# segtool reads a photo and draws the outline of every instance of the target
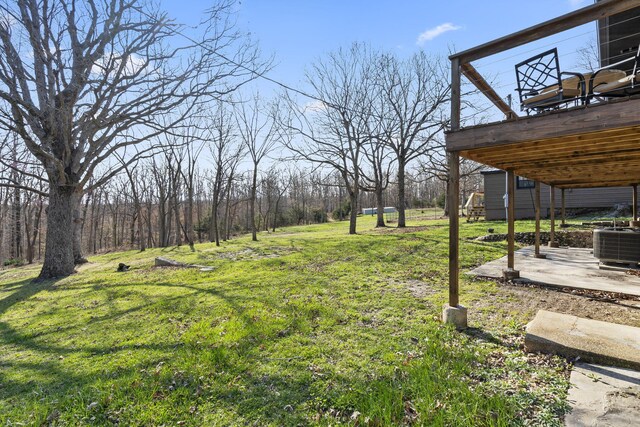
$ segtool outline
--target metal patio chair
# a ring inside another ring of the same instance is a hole
[[[594,72],[588,80],[588,93],[587,102],[595,98],[623,97],[640,94],[640,45],[634,48],[636,51],[635,55],[610,65],[602,67]]]
[[[515,68],[518,86],[516,90],[519,94],[521,109],[529,114],[532,110],[538,113],[547,110],[557,108],[564,104],[572,102],[576,104],[584,103],[586,99],[586,85],[584,76],[580,73],[560,71],[557,48],[553,48],[517,64]],[[563,79],[564,75],[568,77]]]

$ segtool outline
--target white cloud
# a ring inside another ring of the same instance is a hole
[[[446,32],[453,31],[461,29],[461,27],[450,23],[444,23],[442,24],[430,29],[428,29],[419,35],[416,42],[417,45],[422,45],[426,42],[432,40],[437,37]]]
[[[92,66],[92,73],[96,75],[103,75],[106,73],[115,73],[120,67],[123,60],[123,56],[117,53],[113,52],[105,55]],[[136,54],[130,54],[126,59],[126,63],[121,73],[125,76],[132,76],[148,65],[145,58]]]
[[[304,105],[304,111],[307,112],[315,113],[323,111],[327,109],[327,107],[325,103],[319,100],[314,100],[309,102]]]

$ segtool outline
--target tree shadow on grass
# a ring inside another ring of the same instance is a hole
[[[29,299],[44,290],[52,287],[57,281],[57,280],[36,281],[30,278],[19,281],[9,283],[5,285],[0,285],[0,295],[5,294],[4,298],[0,299],[0,316],[7,312],[13,306]]]
[[[263,345],[293,345],[290,351],[295,354],[295,340],[289,343],[290,336],[306,334],[293,328],[285,334],[255,330],[250,310],[253,300],[277,310],[287,319],[312,317],[305,306],[293,306],[263,298],[253,292],[249,296],[236,294],[241,285],[230,287],[183,284],[168,282],[152,284],[160,289],[169,287],[184,290],[181,295],[168,295],[158,300],[124,308],[113,306],[110,313],[92,318],[89,323],[113,323],[137,311],[147,310],[157,304],[164,304],[158,308],[171,314],[172,306],[185,298],[194,298],[194,294],[204,294],[220,300],[237,316],[243,319],[247,334],[222,349],[208,345],[182,342],[179,336],[168,336],[161,341],[136,341],[107,346],[98,332],[94,332],[97,342],[86,341],[80,345],[49,335],[46,340],[6,322],[0,322],[0,342],[32,356],[0,359],[0,398],[14,405],[30,405],[36,400],[32,396],[34,389],[46,397],[39,405],[44,413],[61,413],[61,419],[87,413],[87,405],[95,400],[98,404],[92,413],[96,418],[95,424],[109,424],[108,417],[126,407],[132,416],[137,416],[145,404],[156,406],[170,418],[147,421],[168,423],[189,417],[186,411],[192,407],[215,412],[221,408],[249,424],[296,425],[309,423],[308,413],[316,411],[318,416],[324,416],[335,409],[340,413],[333,421],[349,422],[354,411],[361,410],[384,423],[388,416],[389,423],[401,423],[408,404],[400,387],[392,399],[380,406],[376,399],[385,397],[390,386],[409,386],[411,376],[401,380],[393,373],[381,373],[373,383],[356,375],[327,371],[326,376],[317,376],[308,366],[315,359],[329,357],[325,355],[306,356],[289,360],[269,359],[270,354],[257,350]],[[34,284],[26,280],[12,285],[12,292],[0,301],[0,314],[51,286],[52,282]],[[231,381],[206,384],[207,378],[201,379],[198,364],[207,364],[213,375],[229,375]],[[115,386],[123,395],[112,403],[100,399],[101,395],[109,396]],[[433,393],[433,397],[445,401],[447,397],[444,389]],[[457,360],[446,349],[440,360]],[[107,365],[108,358],[123,360],[119,366]],[[178,395],[188,396],[189,405],[180,404]],[[188,308],[183,305],[178,308],[181,314],[188,316]],[[94,370],[92,364],[103,364],[110,367]],[[422,385],[410,394],[418,398]],[[195,417],[186,425],[197,425],[199,419]],[[166,363],[158,375],[156,368],[161,362]],[[135,287],[136,283],[112,286]],[[420,372],[429,372],[431,367],[426,365]],[[82,326],[78,321],[71,328]],[[375,398],[368,398],[371,389]],[[134,419],[123,419],[124,424]]]

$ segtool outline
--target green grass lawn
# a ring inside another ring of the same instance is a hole
[[[460,334],[439,321],[447,296],[447,221],[424,221],[402,234],[394,229],[374,230],[372,217],[362,217],[357,236],[349,236],[347,222],[288,228],[274,234],[261,234],[257,243],[243,237],[217,248],[210,244],[197,245],[194,253],[187,247],[113,253],[94,257],[73,276],[56,282],[30,283],[39,271],[37,266],[0,271],[0,425],[226,426],[230,425],[271,426],[328,425],[376,426],[561,425],[567,388],[566,363],[558,358],[527,356],[520,348],[524,325],[531,317],[511,306],[496,283],[461,278],[462,303],[477,307],[469,313],[471,330]],[[507,232],[505,223],[462,223],[461,262],[464,270],[506,254],[506,242],[486,243],[467,239],[494,227],[496,233]],[[152,267],[155,256],[214,267],[214,271]],[[115,273],[119,261],[132,265],[130,272]],[[532,229],[531,222],[518,222],[518,229]]]

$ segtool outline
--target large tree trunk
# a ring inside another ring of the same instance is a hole
[[[216,246],[220,247],[220,231],[219,227],[220,227],[219,223],[217,202],[216,202],[212,208],[212,215],[211,213],[212,221],[211,219],[213,230],[213,235],[215,242]],[[219,196],[216,195],[216,201]]]
[[[402,228],[406,227],[406,214],[405,209],[406,205],[405,198],[405,164],[404,160],[399,158],[398,161],[398,227]]]
[[[350,200],[351,208],[350,217],[349,234],[356,234],[357,218],[358,209],[357,211],[358,192],[356,191],[350,193]]]
[[[177,192],[177,188],[174,195],[172,205],[173,205],[175,225],[175,246],[182,246],[182,228],[180,220],[180,212]]]
[[[378,184],[375,191],[377,210],[377,218],[376,227],[385,227],[384,214],[384,208],[383,191],[382,185]]]
[[[49,204],[48,208],[45,256],[43,266],[38,279],[47,279],[67,276],[73,273],[75,265],[74,258],[74,211],[77,207],[82,193],[73,186],[61,186],[51,183],[49,193]]]
[[[257,242],[257,229],[255,219],[255,207],[257,188],[257,175],[258,171],[257,169],[257,165],[254,165],[250,198],[250,208],[249,206],[250,213],[249,218],[250,216],[250,225],[252,232],[252,240]]]

